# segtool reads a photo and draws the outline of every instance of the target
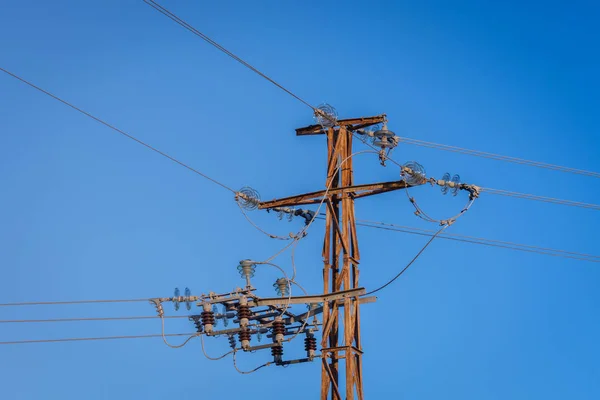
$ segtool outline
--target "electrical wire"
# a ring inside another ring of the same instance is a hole
[[[444,231],[449,225],[445,225],[435,233],[423,247],[415,256],[398,274],[381,286],[374,290],[368,292],[363,296],[367,296],[375,293],[387,287],[402,275],[420,256],[436,237]]]
[[[203,335],[200,335],[201,343],[201,348],[204,356],[208,359],[212,361],[216,361],[222,359],[228,355],[233,353],[236,351],[234,350],[230,351],[218,357],[214,357],[208,356],[208,355],[205,350],[204,338]]]
[[[131,135],[120,129],[80,108],[28,81],[5,69],[0,66],[0,71],[1,71],[14,78],[43,93],[56,100],[96,121],[147,148],[180,165],[221,187],[234,193],[238,193],[235,190],[192,167],[184,163],[162,151]]]
[[[515,157],[507,156],[486,152],[430,142],[404,137],[399,137],[400,141],[404,143],[427,147],[492,159],[553,170],[583,175],[600,178],[600,173],[586,170],[578,169],[524,159]],[[243,65],[276,86],[308,107],[315,111],[315,107],[245,61],[210,38],[170,11],[153,0],[144,0],[144,2],[183,27]]]
[[[186,29],[221,51],[271,83],[308,107],[315,111],[318,109],[309,103],[262,72],[219,44],[203,33],[199,31],[191,25],[164,7],[152,0],[144,0],[144,2]]]
[[[284,342],[290,342],[294,339],[302,332],[303,332],[309,320],[308,316],[304,321],[300,328],[290,337],[289,338],[284,340]],[[291,283],[292,283],[299,287],[306,296],[308,296],[308,292],[305,289],[305,288],[295,281],[292,280]]]
[[[128,339],[151,338],[158,338],[162,336],[161,334],[149,334],[147,335],[114,336],[96,337],[70,338],[50,339],[30,340],[8,341],[4,341],[0,342],[0,345],[29,344],[36,343],[47,343],[62,342],[85,341],[115,340],[122,339]],[[165,336],[169,337],[184,336],[189,336],[189,333],[177,333],[175,334],[166,334]]]
[[[596,210],[600,210],[600,205],[568,200],[554,198],[523,193],[509,191],[505,190],[488,188],[482,187],[481,190],[488,193],[493,194],[512,197],[538,201],[569,206],[576,207],[591,209]]]
[[[107,299],[102,300],[87,300],[65,301],[60,301],[38,302],[27,302],[5,303],[0,303],[0,307],[13,306],[22,306],[45,305],[56,305],[79,304],[106,303],[111,303],[134,302],[147,302],[152,299]]]
[[[160,315],[161,323],[161,333],[163,342],[169,347],[175,349],[184,347],[191,340],[199,335],[201,334],[199,333],[195,333],[191,335],[182,343],[178,345],[174,345],[170,344],[166,338],[165,331],[165,320],[163,315]]]
[[[554,198],[524,193],[508,191],[506,190],[480,187],[481,191],[496,195],[506,196],[549,203],[562,205],[596,210],[600,210],[600,205],[568,200]],[[353,132],[353,135],[359,139],[363,143],[372,149],[377,150],[377,148],[369,143],[363,140],[357,134]],[[403,166],[392,158],[388,157],[385,159],[388,160],[400,167]]]
[[[503,241],[478,237],[444,232],[437,237],[440,239],[451,240],[460,242],[476,244],[494,247],[539,254],[591,262],[600,262],[600,256],[551,248],[545,247],[535,246],[507,241]],[[431,237],[436,232],[433,230],[423,229],[375,221],[357,219],[357,226],[380,229],[423,236],[427,236]],[[321,217],[317,218],[321,220],[325,219]]]
[[[44,323],[67,322],[95,321],[112,321],[133,320],[137,320],[154,319],[161,318],[158,316],[132,316],[130,317],[103,317],[81,318],[66,318],[44,319],[13,320],[0,320],[0,323]],[[163,318],[172,319],[178,319],[189,318],[189,316],[166,316]]]
[[[291,302],[292,294],[292,285],[291,287],[292,281],[288,277],[288,276],[284,269],[277,265],[270,262],[262,262],[257,262],[256,265],[267,265],[275,268],[279,270],[283,274],[287,284],[288,290],[288,294],[286,302],[287,302],[282,308],[281,314],[279,316],[283,316],[286,312]],[[271,322],[262,326],[266,327],[272,325],[274,321]]]
[[[241,374],[250,374],[255,372],[261,369],[262,368],[270,365],[274,363],[268,362],[257,367],[249,371],[244,371],[240,370],[237,366],[236,360],[236,356],[237,350],[233,350],[233,363],[235,370]]]
[[[243,207],[237,202],[236,203],[247,221],[257,230],[270,238],[280,240],[292,240],[293,238],[294,237],[287,236],[287,237],[271,234],[261,228],[256,224],[252,221],[252,220],[247,214]]]
[[[406,137],[400,137],[400,142],[424,147],[440,149],[446,151],[459,153],[491,159],[536,167],[558,171],[600,178],[600,173],[596,172],[573,168],[535,161],[514,157],[507,156],[486,152],[458,147],[419,140]]]

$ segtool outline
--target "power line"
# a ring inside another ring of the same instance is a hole
[[[373,294],[387,287],[402,275],[420,256],[438,235],[442,233],[449,225],[445,225],[440,229],[434,234],[433,234],[429,240],[415,256],[400,272],[387,282],[376,289],[368,292],[364,296]]]
[[[140,335],[118,336],[93,337],[73,338],[48,339],[32,340],[6,341],[0,342],[0,345],[31,344],[34,343],[46,343],[65,342],[88,341],[114,340],[123,339],[157,338],[162,337],[190,336],[197,335],[197,333],[176,333],[174,334],[156,334]]]
[[[13,320],[0,320],[0,323],[45,323],[68,322],[91,321],[110,321],[133,320],[158,319],[162,317],[156,316],[132,316],[128,317],[101,317],[79,318],[66,318],[44,319]],[[189,318],[189,316],[164,316],[161,318],[170,319],[178,319]]]
[[[314,111],[317,110],[314,106],[309,103],[262,72],[219,44],[203,33],[199,31],[191,25],[164,7],[152,0],[144,0],[144,2],[152,7],[178,24],[199,37],[254,72],[285,92],[310,108]]]
[[[54,305],[77,304],[81,304],[104,303],[112,303],[135,302],[147,302],[151,299],[103,299],[101,300],[87,300],[65,301],[60,301],[38,302],[27,302],[5,303],[0,303],[0,307],[13,306],[22,306],[45,305]]]
[[[486,188],[482,187],[481,190],[488,193],[493,194],[524,199],[544,202],[569,206],[576,207],[591,209],[596,210],[600,210],[600,205],[568,200],[554,198],[524,193],[515,192],[499,189]]]
[[[480,187],[481,191],[491,194],[518,198],[543,202],[587,209],[600,210],[600,205],[569,200],[555,198],[524,193],[510,191],[499,189]],[[365,141],[355,134],[354,136],[358,138],[363,143],[375,150],[379,150],[376,147]],[[386,159],[398,166],[403,167],[400,163],[386,155]]]
[[[406,137],[400,137],[400,140],[405,143],[426,147],[433,148],[492,159],[553,170],[583,175],[600,178],[600,173],[547,163],[540,162],[514,157],[453,146],[419,140]],[[310,108],[314,111],[318,109],[256,68],[233,53],[164,7],[153,0],[144,0],[144,2],[186,29],[240,63]]]
[[[449,233],[444,232],[437,237],[440,239],[451,240],[455,241],[508,249],[512,250],[535,253],[539,254],[572,259],[597,263],[600,262],[600,256],[551,248],[529,245],[506,241],[495,240],[472,236]],[[357,220],[357,225],[372,228],[380,229],[424,236],[433,236],[436,231],[424,229],[398,225],[388,223],[366,220]]]
[[[600,178],[600,173],[596,172],[566,167],[553,164],[534,161],[515,157],[507,156],[486,152],[458,147],[419,140],[406,137],[400,137],[400,140],[404,143],[411,144],[424,147],[440,149],[442,150],[464,154],[502,161],[531,166],[564,172]]]
[[[203,177],[204,178],[230,191],[235,194],[236,191],[222,183],[171,156],[116,127],[101,119],[55,95],[5,69],[0,66],[0,71],[1,71],[56,100],[73,109],[98,122],[109,128],[155,152],[172,161]]]

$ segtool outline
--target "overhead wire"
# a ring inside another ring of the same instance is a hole
[[[112,299],[90,300],[61,301],[28,302],[1,303],[0,302],[0,307],[17,306],[23,306],[46,305],[57,305],[80,304],[105,303],[113,303],[136,302],[147,302],[152,299],[145,299]]]
[[[513,250],[534,253],[583,261],[593,262],[597,263],[600,262],[600,256],[583,253],[530,245],[507,241],[503,241],[453,233],[444,232],[437,237],[440,239],[450,240],[467,243],[476,244]],[[380,229],[423,236],[431,236],[436,232],[433,230],[417,228],[376,221],[357,219],[357,226]],[[321,216],[317,219],[324,220]]]
[[[200,335],[201,344],[201,348],[204,356],[208,359],[212,361],[216,361],[222,359],[228,355],[233,353],[236,351],[234,350],[230,351],[218,357],[212,357],[207,354],[205,350],[205,346],[204,339],[203,335]]]
[[[512,197],[549,203],[595,210],[600,210],[600,205],[575,201],[542,196],[525,193],[516,192],[499,189],[488,188],[479,186],[482,192],[486,192],[490,194]],[[353,132],[353,135],[360,141],[369,147],[375,150],[379,150],[377,148],[361,138],[360,136]],[[401,164],[388,155],[385,159],[402,168],[402,164]]]
[[[87,341],[117,340],[122,339],[129,339],[152,338],[158,338],[162,337],[162,334],[149,334],[145,335],[137,335],[115,336],[93,337],[71,338],[48,339],[30,340],[6,341],[0,341],[0,345],[30,344],[35,343],[49,343],[64,342]],[[173,334],[164,334],[168,337],[187,336],[192,335],[189,333],[177,333]]]
[[[565,172],[600,178],[600,173],[552,164],[492,153],[436,143],[405,137],[399,137],[400,141],[404,143],[454,152],[514,163]],[[308,107],[314,111],[318,110],[314,106],[268,76],[203,33],[155,1],[153,0],[144,0],[144,2],[167,17],[213,46],[254,72]]]
[[[548,163],[534,161],[521,158],[500,155],[498,154],[463,148],[459,147],[436,143],[405,137],[399,137],[400,142],[425,147],[439,149],[446,151],[454,152],[464,154],[513,163],[547,169],[564,172],[600,178],[600,173],[591,171],[562,166]]]
[[[129,317],[96,317],[74,318],[64,318],[42,319],[31,319],[9,320],[0,320],[0,323],[45,323],[68,322],[74,322],[97,321],[112,321],[135,320],[139,320],[154,319],[161,318],[158,316],[131,316]],[[164,316],[164,318],[171,319],[178,319],[189,318],[189,316]]]
[[[165,320],[164,315],[160,314],[162,315],[159,316],[161,320],[161,334],[163,342],[169,347],[175,349],[184,347],[187,344],[194,338],[200,335],[201,334],[197,332],[195,333],[190,335],[185,341],[180,344],[176,345],[169,343],[166,337],[165,330]]]
[[[255,372],[263,368],[272,364],[274,363],[272,362],[268,362],[261,365],[249,371],[244,371],[240,370],[237,366],[236,357],[237,349],[233,351],[233,363],[235,370],[241,374],[250,374]]]
[[[512,197],[538,201],[543,202],[563,205],[575,207],[591,209],[596,210],[600,210],[600,205],[580,202],[536,195],[524,193],[515,192],[504,190],[481,187],[481,191],[493,194]]]
[[[413,258],[399,273],[382,285],[377,288],[366,293],[364,296],[367,296],[373,294],[382,290],[391,284],[396,280],[415,262],[438,235],[442,233],[449,225],[445,225],[440,229],[434,234],[433,234],[429,240]]]
[[[234,193],[238,193],[234,189],[224,184],[181,161],[154,147],[132,135],[97,117],[86,111],[32,83],[1,67],[0,70],[1,71],[14,78],[43,93],[52,98],[92,119],[113,130],[147,148],[176,163],[219,186]]]
[[[152,7],[178,24],[199,37],[216,48],[254,72],[308,107],[315,111],[318,109],[309,103],[262,72],[216,42],[205,34],[201,32],[185,21],[155,1],[151,0],[144,0],[144,2]]]

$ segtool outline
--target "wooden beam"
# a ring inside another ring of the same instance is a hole
[[[345,126],[352,130],[367,127],[375,124],[384,122],[386,119],[386,114],[376,116],[337,120],[337,126]],[[314,135],[325,134],[326,133],[322,126],[317,124],[318,125],[312,125],[296,129],[296,135],[299,136]],[[354,125],[359,125],[355,127]]]
[[[293,196],[261,202],[257,205],[259,209],[268,209],[276,207],[321,203],[326,193],[328,197],[335,195],[347,193],[351,193],[352,197],[358,198],[406,188],[407,186],[412,188],[412,185],[407,185],[404,180],[358,185],[336,188],[332,188],[328,191],[324,190]]]

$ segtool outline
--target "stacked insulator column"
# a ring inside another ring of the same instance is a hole
[[[212,311],[211,306],[209,303],[204,303],[203,306],[203,310],[204,310],[201,314],[202,323],[204,326],[204,331],[208,333],[212,332],[215,322],[214,312]]]
[[[200,316],[196,315],[194,316],[192,316],[188,319],[192,320],[195,326],[197,332],[199,333],[203,332],[203,328],[202,323],[200,319]]]
[[[275,362],[277,363],[282,361],[283,349],[282,343],[284,338],[285,330],[284,322],[281,317],[277,317],[273,323],[272,334],[273,332],[273,342],[278,344],[271,348],[271,352]]]
[[[234,335],[233,334],[229,334],[231,335],[228,335],[228,339],[230,347],[235,350],[236,344],[236,340]]]
[[[237,315],[239,320],[240,327],[243,329],[238,333],[239,340],[243,349],[249,348],[250,344],[251,334],[248,328],[249,320],[252,314],[251,310],[247,303],[247,299],[245,298],[240,299],[240,303],[238,307]]]
[[[316,349],[317,349],[317,340],[312,332],[308,332],[306,337],[304,341],[305,341],[305,349],[307,353],[307,357],[312,360],[314,358]]]

